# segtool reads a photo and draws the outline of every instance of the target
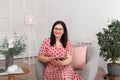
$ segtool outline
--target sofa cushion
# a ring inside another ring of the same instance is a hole
[[[86,54],[87,46],[76,46],[78,47],[73,47],[73,58],[71,64],[74,69],[83,69],[84,65],[85,67],[86,61]]]

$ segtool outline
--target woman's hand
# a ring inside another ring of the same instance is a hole
[[[55,58],[52,62],[51,60],[51,64],[62,65],[69,65],[70,64],[72,60],[72,56],[68,54],[66,57],[62,58]]]
[[[62,65],[69,65],[70,64],[72,60],[72,56],[69,54],[65,57],[67,58],[63,60]]]
[[[49,63],[57,65],[63,65],[63,60],[55,59]]]
[[[50,57],[47,57],[43,55],[38,55],[38,60],[40,60],[42,62],[46,63],[50,61]]]

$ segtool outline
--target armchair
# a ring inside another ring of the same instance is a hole
[[[76,72],[82,76],[83,78],[83,80],[94,80],[96,76],[98,68],[99,62],[99,54],[92,52],[92,51],[91,47],[88,47],[87,50],[86,60],[86,64],[84,68],[81,70],[75,70],[75,72]],[[37,60],[35,65],[35,69],[37,80],[45,80],[43,78],[43,74],[45,66],[45,64]]]

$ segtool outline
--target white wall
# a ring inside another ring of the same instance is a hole
[[[102,30],[102,28],[107,26],[109,21],[113,18],[117,18],[117,20],[120,16],[120,10],[119,12],[120,4],[119,6],[120,1],[118,0],[48,0],[48,17],[49,25],[51,25],[57,20],[64,20],[67,25],[69,32],[69,38],[72,40],[73,44],[77,44],[77,42],[83,42],[87,40],[92,41],[93,45],[92,44],[95,53],[98,54],[99,54],[99,47],[97,43],[96,33]],[[106,67],[106,64],[102,58],[100,58],[100,67]]]
[[[104,0],[88,0],[90,1],[86,0],[50,0],[50,1],[48,0],[48,9],[49,15],[48,13],[49,24],[51,25],[54,21],[59,20],[64,20],[66,23],[68,27],[69,31],[69,36],[73,41],[73,43],[76,43],[76,40],[74,39],[79,39],[81,41],[88,39],[92,40],[93,41],[95,40],[96,36],[95,34],[103,27],[106,26],[107,18],[109,18],[108,12],[109,14],[109,9],[108,2]]]
[[[27,37],[28,35],[28,25],[27,27],[25,20],[26,22],[26,16],[31,15],[35,16],[35,23],[32,27],[36,28],[35,29],[37,39],[38,43],[37,47],[39,48],[40,45],[43,40],[43,38],[47,37],[48,35],[48,29],[47,22],[48,24],[47,7],[47,0],[0,0],[0,40],[6,36],[11,37],[13,33],[13,31],[16,31],[18,35],[25,34]],[[37,55],[38,49],[37,52],[34,48],[35,53],[31,55]],[[22,53],[26,56],[28,56],[28,50],[26,53]],[[4,57],[0,55],[0,59],[4,58]],[[32,46],[35,46],[33,42],[32,41]]]

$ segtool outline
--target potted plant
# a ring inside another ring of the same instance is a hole
[[[19,55],[23,52],[25,52],[27,45],[26,47],[25,39],[26,41],[25,36],[21,35],[22,36],[17,36],[17,35],[15,32],[14,35],[11,39],[8,39],[6,36],[0,43],[0,54],[4,55],[5,56],[5,60],[6,70],[8,67],[9,66],[13,64],[13,60],[14,56],[18,56]]]
[[[98,43],[100,47],[100,56],[104,58],[105,61],[108,61],[107,67],[108,71],[108,74],[115,76],[116,76],[120,75],[120,63],[116,62],[120,59],[120,21],[118,20],[112,20],[112,22],[107,26],[109,27],[101,29],[104,31],[102,31],[97,33],[96,36],[97,34]]]

